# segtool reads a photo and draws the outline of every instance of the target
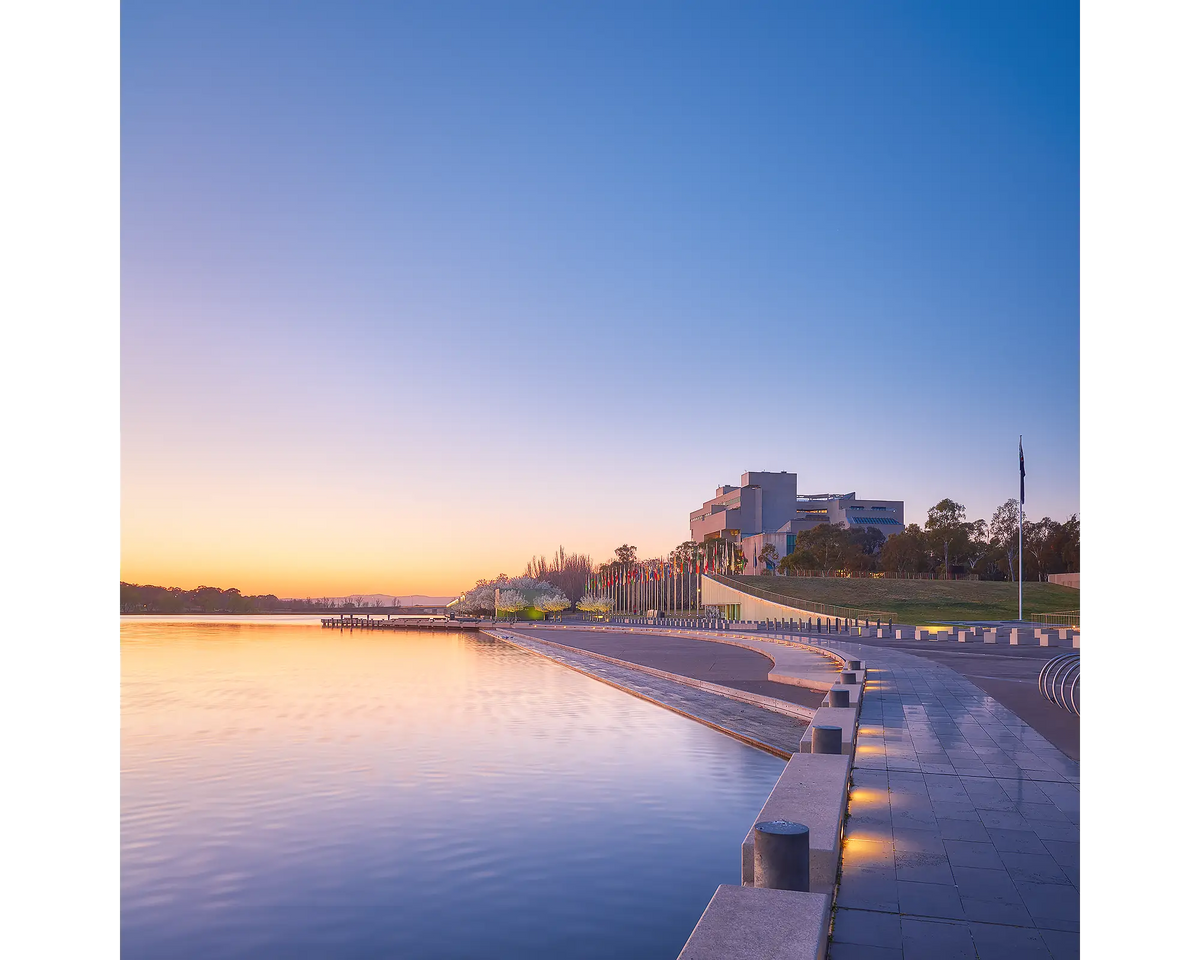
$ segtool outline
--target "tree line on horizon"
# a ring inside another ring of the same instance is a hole
[[[189,590],[178,587],[136,584],[120,581],[120,609],[122,614],[149,613],[178,614],[191,613],[214,614],[296,613],[342,610],[372,609],[385,606],[380,600],[368,601],[361,595],[338,599],[332,598],[281,599],[274,595],[242,595],[239,589],[202,586]]]

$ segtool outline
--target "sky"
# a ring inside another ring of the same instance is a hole
[[[563,546],[605,561],[622,542],[659,556],[688,537],[687,514],[746,470],[796,471],[801,490],[903,500],[909,522],[946,496],[984,519],[1017,491],[1017,436],[1024,435],[1028,515],[1064,519],[1079,508],[1079,7],[1061,3],[653,3],[155,4],[122,4],[122,580],[187,587],[203,584],[288,596],[453,593]]]

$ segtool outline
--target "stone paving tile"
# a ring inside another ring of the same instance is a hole
[[[993,844],[987,842],[971,841],[955,839],[943,839],[943,845],[951,866],[970,867],[989,869],[1005,869],[999,853]]]
[[[1040,931],[1034,929],[982,923],[971,923],[970,931],[979,960],[1052,960],[1052,955],[1043,940]]]
[[[1028,824],[1030,828],[1040,840],[1078,841],[1080,833],[1078,823],[1029,819]]]
[[[827,956],[828,960],[903,960],[904,956],[902,949],[850,943],[835,942],[829,945]]]
[[[1008,874],[1015,881],[1023,881],[1041,883],[1061,884],[1070,882],[1060,866],[1050,854],[1036,854],[1005,851],[998,854],[1001,859]]]
[[[989,828],[987,832],[997,851],[1006,851],[1033,853],[1044,853],[1048,852],[1035,832],[1031,830],[1010,830]]]
[[[1053,960],[1078,960],[1080,953],[1080,943],[1078,931],[1059,931],[1047,929],[1041,929],[1040,934],[1051,954]]]
[[[1053,840],[1049,839],[1040,841],[1047,851],[1061,867],[1078,867],[1080,863],[1080,846],[1079,842]]]
[[[892,948],[897,950],[901,948],[901,927],[899,914],[840,908],[836,913],[833,931],[833,943],[849,943]]]
[[[1053,884],[1016,881],[1017,888],[1028,911],[1037,925],[1062,930],[1077,930],[1079,919],[1079,894],[1076,888],[1068,884]]]
[[[903,955],[906,960],[956,960],[962,958],[976,959],[977,953],[968,924],[955,924],[909,917],[902,917],[902,933]]]
[[[921,851],[896,851],[895,856],[896,875],[898,880],[940,884],[953,884],[954,880],[949,861],[944,854]]]
[[[854,908],[895,913],[899,913],[899,897],[896,879],[885,876],[861,872],[853,872],[848,876],[844,871],[837,892],[837,904],[839,908]]]
[[[902,914],[929,918],[952,919],[966,919],[958,888],[953,882],[945,883],[929,883],[896,879],[899,902],[899,909]]]
[[[959,819],[938,819],[938,831],[943,840],[960,840],[991,843],[990,835],[987,829],[977,817],[973,820]]]
[[[962,895],[961,900],[964,912],[969,921],[1008,925],[1018,927],[1035,928],[1036,925],[1023,904],[1014,904],[984,899],[977,899]]]
[[[962,897],[1019,907],[1023,905],[1023,901],[1015,881],[1005,869],[992,869],[973,867],[956,866],[952,868],[956,886]]]

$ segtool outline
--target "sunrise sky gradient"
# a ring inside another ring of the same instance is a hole
[[[256,4],[122,4],[122,579],[187,587],[203,583],[287,596],[451,593],[562,545],[604,561],[624,541],[653,556],[687,539],[687,512],[746,470],[795,470],[803,490],[905,499],[909,521],[947,495],[985,519],[1017,489],[1017,434],[1024,434],[1028,514],[1062,519],[1079,509],[1079,30],[1077,5],[1057,3],[889,4]]]

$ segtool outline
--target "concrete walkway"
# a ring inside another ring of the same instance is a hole
[[[630,633],[623,630],[592,630],[561,628],[531,628],[523,624],[520,631],[529,635],[544,635],[547,639],[629,662],[814,708],[819,707],[829,686],[838,678],[836,668],[828,658],[806,650],[750,641],[755,647],[678,634]],[[817,689],[772,679],[778,668],[774,656],[789,662],[793,670],[803,669],[806,675],[824,677],[823,684]],[[766,646],[766,653],[756,646]]]
[[[608,634],[643,636],[672,636],[690,641],[713,642],[741,647],[767,657],[773,664],[766,673],[766,679],[773,682],[799,686],[825,693],[838,678],[838,668],[830,659],[803,646],[796,637],[790,639],[774,634],[774,639],[760,639],[744,635],[733,635],[718,631],[673,630],[669,628],[654,626],[643,627],[615,625],[596,628],[564,627],[551,625],[539,627],[543,630],[586,633],[592,631]],[[824,645],[821,639],[813,641]]]
[[[1060,960],[1079,956],[1079,766],[1003,705],[947,666],[903,652],[872,645],[822,639],[823,647],[865,660],[871,671],[863,701],[829,960],[917,960],[921,958],[1042,958]]]

